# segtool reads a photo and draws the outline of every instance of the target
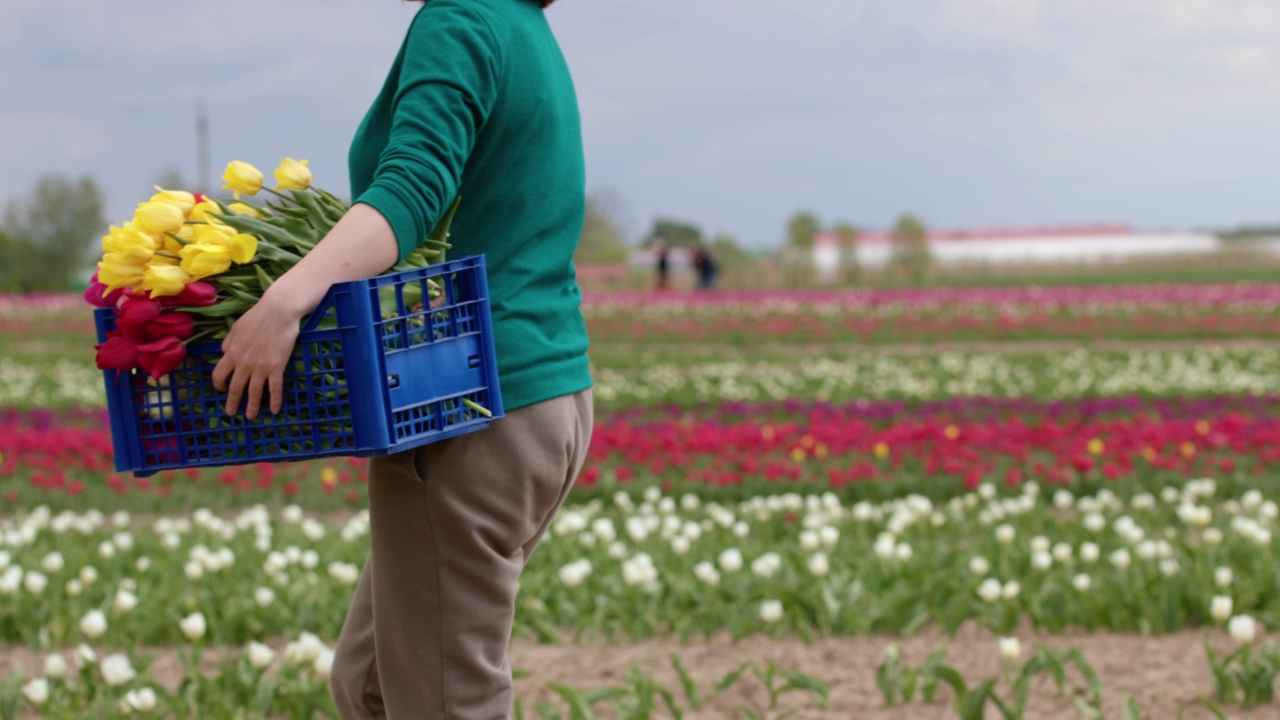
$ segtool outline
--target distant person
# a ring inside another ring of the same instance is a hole
[[[665,239],[658,237],[653,240],[652,245],[655,255],[655,263],[657,288],[660,292],[669,288],[669,283],[670,265],[668,248]]]
[[[704,246],[699,246],[694,255],[694,264],[697,275],[697,288],[701,290],[709,290],[713,289],[717,267],[708,248]]]

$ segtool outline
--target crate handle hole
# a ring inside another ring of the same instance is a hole
[[[480,367],[481,363],[481,357],[477,354],[473,354],[468,357],[468,368],[474,369]]]
[[[387,377],[388,389],[397,389],[400,385],[400,380],[399,375],[392,375]]]

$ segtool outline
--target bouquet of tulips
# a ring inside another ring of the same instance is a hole
[[[140,370],[158,382],[184,362],[187,344],[200,338],[224,338],[232,323],[259,300],[265,290],[318,243],[350,207],[328,192],[313,186],[308,161],[285,158],[274,172],[276,188],[265,188],[263,173],[245,161],[229,162],[222,179],[233,197],[220,199],[196,193],[156,188],[157,193],[138,206],[132,219],[110,229],[102,239],[103,256],[84,298],[93,306],[116,308],[116,326],[96,348],[98,368],[120,372]],[[388,271],[397,271],[441,261],[448,247],[448,229],[457,200],[420,248]],[[274,196],[258,204],[244,199],[261,193]]]

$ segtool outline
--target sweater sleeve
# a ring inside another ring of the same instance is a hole
[[[493,30],[482,15],[464,1],[437,0],[425,4],[411,24],[392,108],[392,121],[388,143],[381,154],[370,186],[355,201],[372,207],[385,217],[395,233],[401,260],[419,246],[457,195],[463,170],[479,132],[495,104],[498,85],[500,48]]]

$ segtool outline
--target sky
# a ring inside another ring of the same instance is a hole
[[[1280,222],[1280,1],[1256,0],[559,0],[546,11],[574,75],[583,121],[589,191],[603,197],[633,242],[659,217],[678,219],[760,250],[780,245],[791,214],[810,210],[823,222],[884,229],[905,211],[938,228],[1124,222],[1146,229],[1187,229]],[[109,220],[122,222],[167,168],[197,181],[196,106],[208,106],[215,177],[229,160],[244,160],[269,170],[284,156],[310,159],[319,186],[346,194],[346,147],[382,81],[417,6],[394,0],[221,0],[216,3],[126,0],[6,0],[0,3],[0,204],[26,194],[43,173],[93,176],[106,188]]]

